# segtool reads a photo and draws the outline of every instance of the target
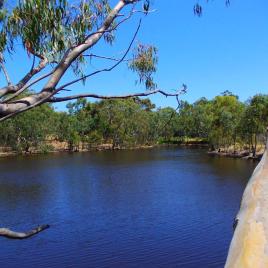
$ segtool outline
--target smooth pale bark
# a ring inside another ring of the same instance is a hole
[[[23,111],[23,109],[27,109],[27,107],[40,103],[47,98],[52,95],[48,92],[43,92],[38,94],[32,95],[28,97],[23,98],[17,101],[15,101],[11,103],[6,103],[0,104],[0,115],[3,116],[13,114],[19,111]]]
[[[233,238],[230,246],[225,268],[268,268],[268,158],[267,149],[266,149],[261,161],[256,168],[253,173],[244,192],[240,210],[236,218],[236,226]]]
[[[38,226],[38,227],[27,232],[16,232],[11,230],[7,228],[0,228],[0,236],[2,236],[13,239],[25,239],[30,237],[50,227],[48,226],[50,225],[40,225],[42,226]]]

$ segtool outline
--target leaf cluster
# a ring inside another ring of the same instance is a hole
[[[146,89],[155,89],[156,85],[153,79],[153,75],[156,71],[156,66],[158,61],[157,52],[157,48],[151,45],[138,44],[136,48],[134,49],[133,53],[133,57],[128,66],[132,71],[137,73],[139,77],[139,81],[140,83],[144,83],[146,87]]]
[[[83,42],[88,34],[98,28],[111,9],[107,0],[74,1],[60,0],[20,0],[17,6],[13,7],[10,11],[4,8],[0,10],[1,33],[0,34],[0,51],[8,50],[10,52],[14,51],[16,42],[21,42],[28,53],[36,54],[45,56],[51,61],[57,61],[65,51]]]

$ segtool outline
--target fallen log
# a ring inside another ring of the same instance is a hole
[[[25,232],[19,232],[13,231],[7,228],[0,228],[0,236],[3,236],[12,239],[25,239],[30,237],[50,227],[48,226],[50,225],[41,225],[29,231]]]

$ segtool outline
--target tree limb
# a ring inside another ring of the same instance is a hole
[[[3,56],[1,52],[0,55],[0,66],[3,72],[7,82],[8,86],[12,84],[10,78],[6,69],[3,62],[4,60],[3,61]]]
[[[14,99],[15,98],[26,90],[30,88],[31,86],[48,77],[54,72],[52,71],[50,72],[45,74],[37,78],[31,82],[22,87],[22,88],[15,93],[9,97],[4,99],[2,102],[3,103],[7,103]]]
[[[56,93],[52,92],[40,92],[40,93],[32,95],[16,101],[9,103],[0,104],[0,115],[2,115],[2,117],[0,117],[0,122],[1,122],[16,115],[31,109],[46,102],[49,99]]]
[[[31,109],[46,102],[54,102],[55,98],[51,97],[55,95],[55,92],[50,92],[49,94],[42,92],[41,93],[34,95],[28,97],[10,104],[7,104],[6,111],[2,111],[2,113],[7,112],[4,116],[0,118],[0,122],[1,122],[18,114]],[[154,94],[159,93],[167,97],[172,96],[177,98],[180,95],[185,93],[187,89],[187,85],[183,84],[182,89],[175,93],[168,93],[162,90],[156,90],[140,93],[127,95],[117,96],[103,96],[95,94],[82,94],[73,96],[65,97],[65,99],[61,98],[62,99],[61,101],[59,97],[57,102],[70,100],[79,98],[90,97],[102,99],[117,99],[121,99],[133,97],[138,96],[148,96]],[[18,107],[22,107],[21,109],[9,110],[10,109],[14,109],[14,107],[9,108],[8,106],[13,105],[11,104],[16,105],[16,109]],[[63,88],[60,90],[68,90]],[[0,104],[0,108],[1,110],[1,106]],[[0,109],[0,113],[1,115],[1,111]],[[34,98],[34,100],[31,99]]]
[[[48,102],[55,103],[53,102],[58,102],[69,101],[75,99],[83,98],[90,97],[88,98],[107,99],[125,99],[133,97],[143,97],[159,93],[165,96],[166,97],[177,97],[180,95],[185,93],[187,89],[186,85],[183,85],[182,89],[179,90],[175,93],[169,93],[160,89],[153,90],[145,92],[131,94],[123,95],[117,95],[119,96],[114,95],[110,96],[95,94],[91,93],[79,94],[71,96],[61,97],[54,97],[48,100]]]
[[[15,93],[25,86],[27,82],[29,82],[31,78],[42,70],[44,69],[48,62],[48,60],[44,57],[42,57],[39,63],[35,68],[31,68],[31,70],[15,85],[9,85],[0,89],[0,98],[6,95],[11,93]]]
[[[38,227],[26,232],[16,232],[11,230],[7,228],[0,228],[0,236],[2,236],[13,239],[25,239],[30,237],[36,234],[49,228],[49,225],[40,225],[42,226],[38,226]]]
[[[94,54],[85,54],[82,56],[87,57],[93,58],[92,57],[106,60],[117,61],[117,62],[121,60],[121,59],[116,58],[112,57],[103,56]],[[128,62],[132,59],[125,59],[127,60],[123,60],[123,61]]]

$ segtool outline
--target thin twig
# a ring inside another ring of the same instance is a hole
[[[1,58],[0,59],[0,66],[3,71],[5,77],[8,85],[9,86],[12,84],[9,76],[7,71]]]
[[[103,56],[94,54],[85,54],[82,56],[87,57],[93,58],[91,57],[97,58],[109,60],[114,61],[118,61],[116,62],[120,61],[120,59],[112,57]],[[127,62],[131,61],[131,59],[130,59],[127,59],[122,61]]]

